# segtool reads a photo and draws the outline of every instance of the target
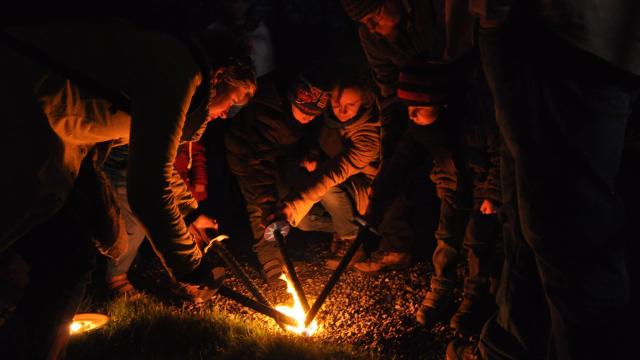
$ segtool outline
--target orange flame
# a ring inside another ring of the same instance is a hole
[[[306,315],[303,309],[299,298],[293,287],[291,282],[285,274],[282,274],[280,278],[286,282],[287,286],[287,292],[293,296],[294,303],[293,307],[284,305],[276,306],[276,310],[280,311],[296,320],[299,325],[296,327],[287,325],[286,328],[290,331],[294,332],[297,334],[303,334],[309,336],[313,335],[317,331],[318,327],[317,322],[314,320],[309,326],[305,328],[304,323]]]

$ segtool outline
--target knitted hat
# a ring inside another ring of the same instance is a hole
[[[287,96],[293,106],[294,106],[307,115],[316,116],[323,112],[329,103],[329,92],[321,89],[313,85],[303,76],[299,76],[288,89]]]
[[[426,61],[414,61],[402,68],[400,72],[397,90],[397,96],[400,101],[409,106],[430,106],[444,104],[448,101],[449,96],[460,79],[452,70],[451,65],[427,63]]]
[[[341,0],[341,3],[346,13],[350,17],[355,21],[359,21],[367,15],[376,9],[384,0]]]

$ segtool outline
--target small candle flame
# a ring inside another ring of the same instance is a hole
[[[73,335],[90,331],[98,327],[96,324],[90,321],[74,321],[70,326],[70,334]]]
[[[291,331],[297,334],[303,334],[309,336],[313,335],[317,331],[318,327],[317,323],[315,320],[307,327],[304,326],[306,315],[303,309],[299,298],[292,285],[292,283],[285,274],[282,274],[280,278],[286,282],[287,286],[287,292],[292,295],[294,302],[293,307],[284,305],[275,306],[277,310],[291,317],[297,321],[298,325],[297,327],[287,325],[286,328]]]

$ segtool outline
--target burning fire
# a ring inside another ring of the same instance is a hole
[[[276,306],[276,310],[277,310],[291,317],[297,321],[298,325],[297,327],[287,325],[286,328],[291,331],[297,334],[303,334],[309,336],[313,335],[317,330],[319,328],[315,319],[306,329],[304,325],[306,315],[303,309],[300,301],[293,287],[291,282],[285,274],[283,273],[280,278],[286,282],[287,286],[287,292],[293,296],[294,303],[293,307],[282,305]]]

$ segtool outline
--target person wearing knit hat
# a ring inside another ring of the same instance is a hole
[[[326,76],[319,66],[313,65],[306,69],[292,80],[288,81],[286,86],[281,86],[280,79],[273,75],[266,75],[253,101],[246,106],[230,123],[225,132],[225,144],[227,161],[231,172],[235,177],[244,198],[254,242],[253,249],[261,266],[263,276],[271,286],[284,287],[284,283],[280,278],[284,262],[276,242],[264,237],[266,227],[271,224],[279,200],[283,195],[282,190],[290,188],[294,180],[289,177],[289,169],[293,173],[299,170],[298,147],[317,121],[311,122],[320,116],[330,104],[330,97],[326,83]]]
[[[329,93],[312,84],[303,76],[299,76],[288,89],[287,97],[291,103],[291,110],[293,115],[300,123],[305,124],[309,122],[324,111],[329,102]]]
[[[388,206],[404,186],[407,174],[426,158],[433,158],[433,164],[430,177],[435,186],[440,205],[438,226],[433,235],[437,241],[433,256],[434,271],[430,280],[430,288],[418,309],[415,319],[422,325],[430,327],[441,320],[449,320],[450,327],[466,334],[476,334],[495,308],[495,304],[489,290],[489,283],[497,277],[494,261],[498,231],[497,210],[501,203],[499,176],[499,135],[493,113],[484,107],[477,93],[462,85],[467,73],[467,63],[434,64],[423,62],[412,62],[400,71],[397,94],[399,101],[407,105],[411,122],[390,160],[384,162],[378,176],[373,183],[365,220],[376,230],[389,211]],[[466,248],[468,268],[464,281],[463,299],[454,315],[449,319],[454,302],[454,291],[457,280],[456,267]],[[355,264],[355,269],[367,273],[375,272],[381,265],[376,262]],[[366,241],[370,235],[362,234]]]
[[[397,94],[398,100],[408,107],[409,118],[418,125],[429,125],[435,122],[442,110],[447,107],[447,104],[459,80],[452,70],[453,65],[437,64],[432,64],[424,62],[413,62],[402,69],[399,75]]]

